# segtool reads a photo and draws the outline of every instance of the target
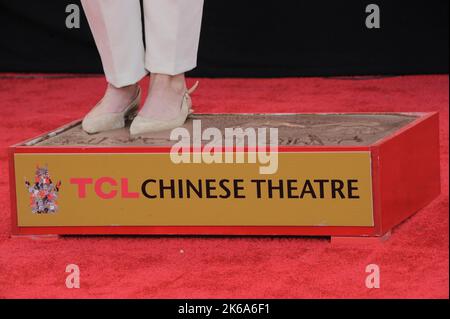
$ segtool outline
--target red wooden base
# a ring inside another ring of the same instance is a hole
[[[68,226],[46,227],[22,227],[18,226],[15,187],[14,153],[92,153],[167,152],[168,148],[128,147],[36,147],[28,146],[23,143],[10,147],[9,152],[12,217],[12,233],[16,235],[51,235],[47,237],[30,237],[37,240],[57,238],[57,234],[134,234],[175,235],[288,235],[311,236],[332,236],[331,243],[336,245],[361,243],[365,245],[372,242],[378,243],[385,240],[391,229],[428,204],[440,194],[439,123],[439,113],[415,113],[417,119],[372,145],[366,146],[289,146],[280,147],[279,152],[334,152],[365,151],[370,152],[373,196],[373,227],[331,226],[187,226]]]

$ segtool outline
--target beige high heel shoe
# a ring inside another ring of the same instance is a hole
[[[193,113],[192,106],[192,101],[190,96],[195,90],[198,86],[199,82],[197,81],[191,88],[184,93],[181,104],[180,111],[177,117],[170,120],[166,120],[162,121],[157,119],[148,118],[138,115],[134,119],[130,127],[130,135],[133,136],[141,134],[161,131],[168,130],[178,127],[183,125],[187,118],[189,114]]]
[[[126,106],[124,110],[120,112],[114,112],[95,115],[92,115],[92,111],[101,103],[101,101],[85,116],[82,122],[82,129],[86,132],[90,134],[121,128],[125,127],[125,122],[126,118],[133,119],[137,113],[140,102],[141,94],[141,90],[138,85],[135,95],[130,103]]]

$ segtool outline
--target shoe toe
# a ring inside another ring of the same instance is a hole
[[[91,134],[109,130],[120,128],[124,127],[124,119],[122,115],[111,113],[106,113],[93,117],[87,116],[83,119],[82,124],[82,129],[86,132]]]
[[[162,121],[154,119],[151,119],[140,116],[136,116],[131,124],[130,129],[130,135],[136,135],[148,133],[158,132],[172,129],[178,126],[183,124],[184,121],[179,124],[166,121]]]
[[[137,135],[145,133],[152,132],[153,124],[154,120],[148,119],[138,115],[138,116],[135,117],[130,126],[130,135]]]

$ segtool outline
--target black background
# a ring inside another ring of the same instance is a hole
[[[448,19],[449,9],[448,0],[413,1],[399,0],[374,0],[370,1],[354,0],[291,0],[266,1],[246,0],[205,0],[204,11],[197,69],[190,73],[191,76],[228,77],[238,76],[255,77],[294,76],[380,75],[448,73]],[[101,63],[87,23],[83,14],[80,29],[69,29],[65,28],[66,6],[71,3],[80,4],[75,0],[0,0],[0,72],[13,72],[102,73]],[[369,29],[365,28],[366,6],[371,3],[379,5],[381,12],[381,29]]]

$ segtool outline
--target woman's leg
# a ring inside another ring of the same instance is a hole
[[[198,47],[203,7],[203,0],[144,0],[145,34],[146,42],[145,65],[151,74],[149,94],[140,114],[145,117],[155,118],[161,120],[170,119],[177,116],[180,109],[181,100],[186,88],[184,73],[196,67]]]
[[[105,95],[100,104],[91,112],[98,113],[118,112],[124,109],[136,93],[136,83],[147,74],[145,67],[145,56],[142,32],[141,13],[139,0],[81,0],[82,4],[101,58],[102,63],[108,85]]]

